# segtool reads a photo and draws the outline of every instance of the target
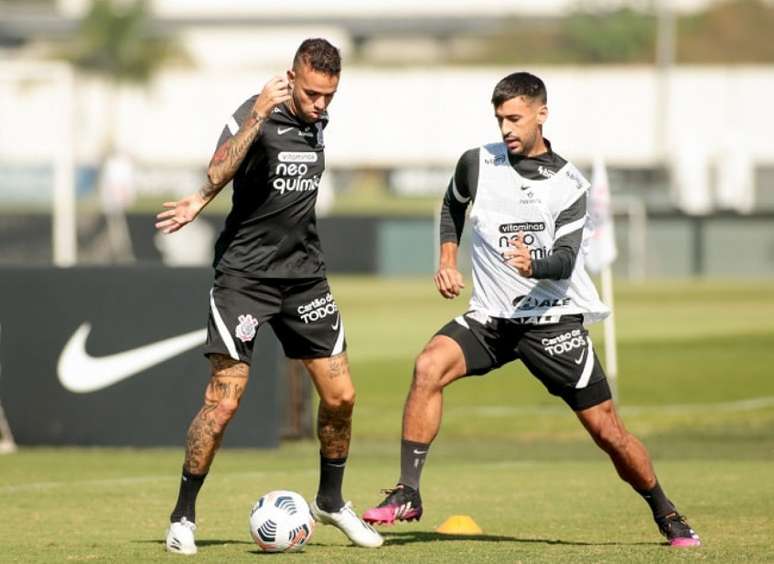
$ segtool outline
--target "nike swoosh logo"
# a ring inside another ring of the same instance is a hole
[[[425,454],[428,452],[427,450],[423,451],[417,450],[419,449],[415,449],[414,448],[413,453],[419,455]]]
[[[584,357],[586,351],[584,349],[578,359],[574,359],[575,364],[580,365]]]
[[[520,187],[522,191],[525,191],[530,189],[532,187],[528,185],[521,185]]]
[[[91,323],[83,323],[68,340],[58,360],[57,371],[59,380],[64,388],[74,393],[90,393],[106,388],[203,343],[206,338],[206,329],[194,331],[122,352],[100,357],[93,357],[86,352],[86,341],[91,330]]]
[[[338,331],[340,320],[340,313],[337,317],[336,323],[331,325],[332,330],[336,331],[337,329]]]
[[[279,128],[278,127],[277,132],[279,135],[283,135],[285,133],[294,129],[294,127],[288,127],[286,128]]]

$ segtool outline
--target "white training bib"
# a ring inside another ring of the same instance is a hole
[[[472,227],[472,257],[474,289],[469,308],[492,317],[505,318],[582,314],[586,323],[598,321],[610,314],[609,308],[600,301],[595,288],[584,267],[583,252],[579,251],[571,277],[563,280],[534,279],[521,277],[517,270],[506,263],[503,254],[520,231],[524,234],[524,241],[534,259],[544,258],[550,254],[556,239],[584,228],[583,243],[587,240],[586,218],[561,226],[557,231],[555,224],[559,214],[587,192],[591,185],[570,162],[546,180],[530,180],[519,175],[509,162],[506,146],[502,142],[481,147],[478,184],[470,216]]]

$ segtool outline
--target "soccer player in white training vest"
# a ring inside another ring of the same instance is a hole
[[[631,485],[649,504],[658,528],[672,546],[698,546],[699,538],[660,487],[644,445],[625,428],[616,411],[606,378],[583,323],[598,321],[609,315],[584,268],[581,247],[586,233],[588,182],[575,167],[555,152],[541,131],[548,116],[546,87],[538,77],[520,71],[503,78],[494,89],[492,102],[503,141],[468,150],[461,156],[443,202],[440,233],[441,249],[440,265],[434,280],[440,295],[451,300],[459,295],[464,283],[457,266],[458,247],[468,206],[472,230],[473,293],[468,311],[439,330],[416,360],[412,385],[404,407],[400,479],[381,504],[365,512],[364,521],[385,524],[421,518],[420,475],[429,449],[440,428],[443,388],[463,376],[481,375],[519,358],[553,395],[559,396],[571,407],[594,440],[610,457],[621,478]]]

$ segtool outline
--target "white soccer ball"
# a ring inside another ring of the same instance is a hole
[[[309,506],[303,497],[297,493],[290,491],[279,490],[270,492],[262,496],[255,504],[250,513],[249,525],[251,535],[257,545],[265,552],[287,552],[301,551],[311,537],[314,527],[314,521]]]

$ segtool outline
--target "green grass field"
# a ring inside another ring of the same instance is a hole
[[[266,556],[258,553],[247,532],[248,509],[262,492],[283,487],[312,497],[317,483],[317,447],[313,441],[290,443],[275,451],[225,450],[219,454],[198,504],[198,561],[219,562],[269,558],[300,562],[669,562],[673,561],[774,562],[774,282],[652,282],[640,285],[619,285],[615,296],[619,338],[621,410],[627,424],[650,448],[662,484],[704,539],[700,549],[670,549],[663,546],[644,503],[616,475],[610,463],[587,438],[575,418],[519,365],[510,365],[493,374],[456,383],[446,392],[444,425],[427,461],[422,490],[426,513],[421,522],[384,529],[387,544],[379,550],[354,549],[335,528],[318,528],[304,554]],[[79,449],[23,448],[19,453],[0,457],[0,562],[174,562],[185,558],[162,551],[166,521],[176,495],[182,449]],[[413,358],[439,326],[465,309],[466,299],[449,302],[437,297],[429,280],[390,281],[356,278],[335,278],[331,281],[345,320],[358,400],[345,492],[359,510],[381,499],[379,489],[391,486],[397,477],[401,409],[410,379]],[[433,529],[453,513],[471,515],[485,532],[474,538],[441,536]],[[595,344],[603,359],[601,332],[594,328]]]

